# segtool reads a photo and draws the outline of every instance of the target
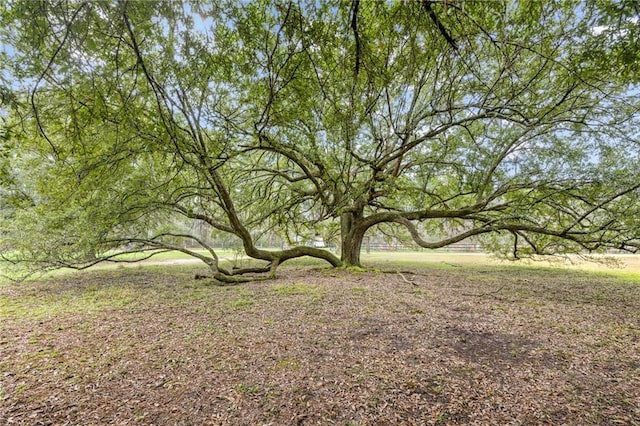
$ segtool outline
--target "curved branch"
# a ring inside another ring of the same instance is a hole
[[[179,251],[202,261],[209,266],[217,270],[219,258],[213,249],[198,238],[188,234],[168,233],[163,233],[147,239],[141,238],[133,238],[118,240],[123,243],[132,243],[145,245],[156,248]],[[167,236],[172,237],[192,239],[208,251],[212,255],[209,257],[183,247],[160,241],[159,239]]]
[[[496,229],[492,227],[485,227],[473,229],[462,233],[452,237],[435,242],[428,242],[422,239],[418,232],[418,231],[414,224],[406,218],[398,217],[393,221],[403,225],[409,232],[415,243],[424,248],[433,249],[441,248],[464,240],[470,237],[495,231]]]
[[[168,203],[167,205],[175,210],[184,216],[190,219],[195,219],[200,220],[208,224],[214,228],[224,232],[232,234],[238,236],[237,232],[231,227],[223,223],[217,222],[207,215],[202,214],[191,211],[191,210],[177,204]]]

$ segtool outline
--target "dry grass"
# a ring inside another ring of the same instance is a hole
[[[139,424],[248,425],[265,424],[414,425],[433,424],[571,424],[575,425],[640,424],[640,284],[617,277],[562,270],[473,265],[447,262],[413,269],[406,277],[378,272],[351,272],[318,268],[284,268],[278,280],[235,287],[216,287],[192,280],[194,267],[180,266],[104,271],[59,277],[47,281],[0,286],[0,424]]]

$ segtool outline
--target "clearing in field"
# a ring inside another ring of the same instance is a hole
[[[58,276],[38,282],[0,285],[0,423],[12,425],[56,424],[191,424],[195,425],[318,424],[364,425],[431,424],[571,424],[575,425],[640,424],[640,284],[634,279],[600,273],[453,262],[436,262],[419,266],[401,266],[402,273],[358,272],[312,267],[284,268],[276,281],[221,288],[192,278],[198,268],[192,265],[150,266]]]

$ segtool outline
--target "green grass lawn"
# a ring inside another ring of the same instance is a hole
[[[509,261],[498,259],[492,255],[481,253],[465,253],[430,251],[422,252],[373,252],[362,256],[364,263],[416,266],[420,265],[447,268],[462,266],[472,267],[477,266],[498,266],[515,268],[554,269],[568,271],[583,271],[595,273],[609,274],[628,279],[640,281],[640,255],[622,254],[617,254],[605,256],[594,256],[592,260],[581,259],[574,256],[553,258],[549,260],[535,260]]]
[[[363,251],[361,256],[363,264],[388,264],[398,266],[418,266],[425,265],[434,267],[481,266],[492,265],[541,268],[545,267],[596,272],[610,273],[631,278],[640,276],[640,255],[625,254],[599,255],[592,256],[595,261],[590,261],[573,256],[548,258],[548,260],[531,260],[511,261],[501,260],[492,255],[478,252],[450,252],[442,250],[422,250],[420,251],[373,251],[369,253]],[[146,265],[164,262],[168,263],[189,261],[198,262],[196,258],[179,251],[171,251],[155,254],[152,258],[136,263],[128,263],[106,262],[97,265],[91,269],[111,268],[130,265]],[[224,265],[228,266],[236,262],[248,261],[239,250],[215,248],[216,253]],[[323,261],[310,258],[300,258],[289,261],[301,265],[323,265]],[[144,254],[124,254],[116,259],[127,261],[131,261],[142,258]],[[206,250],[194,249],[197,254],[209,255]]]
[[[368,253],[362,252],[362,261],[365,266],[375,266],[380,268],[423,267],[446,269],[452,269],[460,267],[472,268],[477,267],[493,266],[517,270],[521,268],[530,269],[548,269],[568,271],[583,271],[599,274],[616,276],[627,280],[640,282],[640,256],[634,255],[618,254],[606,256],[593,256],[597,261],[588,261],[574,256],[565,258],[560,257],[549,260],[536,261],[524,260],[518,262],[502,260],[486,253],[467,253],[423,250],[425,251],[375,251]],[[199,260],[182,252],[173,251],[160,253],[147,260],[131,263],[106,262],[95,266],[89,270],[108,270],[124,268],[137,268],[161,264],[202,264]],[[237,250],[215,249],[222,266],[229,268],[236,263],[243,264],[254,262],[241,255]],[[327,264],[323,261],[307,257],[291,260],[286,264],[298,266],[312,266],[321,267]],[[75,274],[83,272],[69,269],[62,269],[35,276],[35,280],[67,274]],[[142,256],[135,254],[125,254],[120,258],[126,260],[134,260]],[[207,254],[206,250],[194,250],[199,253]],[[0,282],[7,280],[0,277]]]

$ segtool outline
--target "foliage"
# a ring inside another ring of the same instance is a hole
[[[8,204],[1,244],[8,260],[29,262],[42,268],[68,266],[83,268],[114,257],[114,251],[150,252],[159,249],[177,249],[204,260],[218,280],[234,282],[257,279],[256,272],[273,277],[279,264],[299,256],[314,256],[335,265],[359,265],[363,237],[374,226],[401,230],[423,248],[439,248],[474,236],[512,257],[615,248],[634,251],[639,247],[638,162],[636,48],[638,21],[633,4],[590,1],[508,2],[412,2],[272,1],[239,3],[227,1],[71,2],[50,3],[15,0],[2,10],[0,41],[11,48],[2,72],[17,82],[11,89],[15,107],[3,115],[11,124],[11,138],[2,145],[12,165],[4,167],[3,191],[16,200]],[[265,266],[225,270],[209,242],[183,225],[187,221],[201,223],[240,242],[246,255],[265,262]],[[298,244],[299,238],[319,234],[340,240],[341,258],[324,249]],[[294,247],[273,251],[258,249],[256,241],[262,234],[276,232]],[[186,248],[185,240],[204,247],[206,254]]]

